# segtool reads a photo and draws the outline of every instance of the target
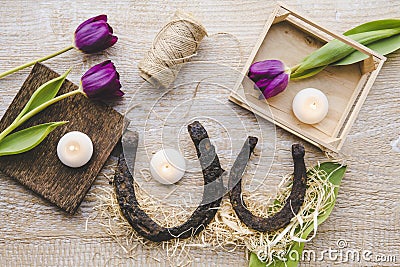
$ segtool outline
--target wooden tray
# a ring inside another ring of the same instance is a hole
[[[378,74],[386,58],[358,43],[342,35],[336,34],[322,27],[300,15],[283,4],[279,4],[268,20],[265,27],[250,56],[237,82],[231,95],[230,100],[272,122],[324,150],[326,149],[338,152],[342,147],[346,137]],[[289,66],[293,66],[299,63],[303,58],[334,38],[337,39],[368,55],[367,59],[360,63],[347,66],[329,67],[314,77],[298,81],[290,81],[286,90],[277,96],[264,101],[258,99],[260,92],[253,89],[253,82],[246,77],[250,65],[254,62],[269,59],[279,59]],[[302,89],[312,87],[322,90],[327,96],[330,104],[328,115],[322,122],[312,125],[302,123],[295,117],[292,111],[292,102],[295,95]]]
[[[38,114],[23,125],[24,128],[46,122],[66,120],[70,122],[53,131],[40,145],[28,152],[17,155],[0,157],[0,170],[9,176],[14,178],[27,187],[69,213],[74,213],[83,199],[105,162],[121,136],[124,122],[123,116],[110,107],[102,103],[90,100],[80,94],[60,101]],[[94,153],[92,159],[84,166],[76,169],[67,167],[60,162],[57,156],[56,149],[59,139],[67,132],[76,130],[86,133],[92,140],[94,147]],[[19,113],[35,90],[43,83],[60,75],[41,64],[36,64],[0,122],[0,132],[7,127]],[[77,89],[76,85],[66,80],[60,90],[60,94]]]

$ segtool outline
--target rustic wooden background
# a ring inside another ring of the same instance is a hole
[[[87,56],[74,50],[45,63],[58,72],[74,67],[69,79],[76,83],[87,68],[108,58],[114,61],[120,73],[126,97],[114,107],[122,113],[136,88],[143,82],[138,74],[137,63],[151,44],[156,33],[177,9],[190,11],[203,22],[209,33],[228,32],[238,37],[243,55],[241,63],[237,51],[237,43],[230,38],[212,38],[204,41],[202,50],[211,49],[216,58],[231,50],[231,56],[221,57],[226,63],[235,66],[243,66],[243,61],[250,52],[266,20],[274,7],[273,1],[240,1],[228,0],[220,1],[204,0],[200,1],[164,0],[142,1],[82,1],[19,0],[15,1],[1,1],[0,16],[1,33],[0,72],[64,47],[71,42],[74,29],[84,19],[102,13],[108,14],[110,23],[120,39],[116,46],[99,55]],[[338,241],[345,241],[347,245],[343,252],[351,250],[372,252],[371,260],[349,261],[326,257],[323,261],[303,262],[301,266],[398,266],[400,262],[399,246],[400,234],[400,187],[399,176],[400,170],[399,147],[393,149],[391,144],[400,137],[400,92],[399,85],[400,51],[390,55],[371,91],[351,131],[343,150],[343,155],[349,166],[348,172],[342,184],[336,207],[329,220],[320,227],[318,236],[305,247],[320,253],[325,250],[338,248]],[[99,176],[76,214],[72,216],[61,211],[27,190],[15,181],[0,174],[0,266],[165,266],[164,262],[158,262],[154,251],[138,247],[135,258],[128,258],[120,246],[107,235],[95,220],[87,220],[93,213],[93,208],[97,202],[93,194],[100,188],[109,187],[108,180],[105,176]],[[337,0],[288,0],[287,3],[323,26],[341,32],[355,25],[371,20],[400,16],[400,0]],[[301,140],[278,128],[272,181],[276,186],[282,175],[291,171],[289,148],[290,143]],[[199,249],[194,254],[195,260],[192,266],[246,266],[247,262],[242,251],[218,253],[208,257],[209,251]],[[26,69],[0,80],[0,116],[2,116],[30,71]],[[308,165],[325,160],[323,154],[314,147],[307,145]],[[391,262],[383,262],[379,255],[390,257]]]

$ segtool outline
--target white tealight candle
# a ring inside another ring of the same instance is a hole
[[[328,100],[325,94],[319,90],[314,88],[306,88],[297,93],[293,101],[292,107],[295,115],[301,122],[308,124],[315,124],[321,122],[326,116],[328,112],[329,106]]]
[[[67,166],[74,168],[77,168],[82,166],[89,162],[93,154],[93,144],[90,138],[85,134],[81,132],[77,131],[73,131],[64,135],[59,141],[57,148],[57,154],[61,162]]]
[[[150,171],[153,178],[157,181],[163,184],[173,184],[179,181],[183,176],[186,170],[186,165],[184,157],[180,154],[177,150],[168,148],[169,149],[164,149],[157,152],[152,158],[150,164]]]

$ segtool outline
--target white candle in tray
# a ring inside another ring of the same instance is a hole
[[[168,149],[163,149],[159,151],[155,154],[151,160],[150,165],[150,171],[153,178],[157,181],[163,184],[173,184],[179,181],[183,176],[186,170],[186,165],[184,157],[175,149],[166,148]]]
[[[293,101],[292,107],[295,115],[301,122],[308,124],[315,124],[321,122],[326,116],[328,112],[329,106],[328,100],[325,94],[319,90],[314,88],[306,88],[297,93]]]
[[[67,166],[74,168],[77,168],[82,166],[89,162],[93,154],[93,144],[90,138],[85,134],[81,132],[77,131],[73,131],[64,135],[60,140],[57,147],[57,154],[61,162]]]

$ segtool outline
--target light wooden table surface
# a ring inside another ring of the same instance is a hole
[[[132,0],[106,1],[53,1],[49,0],[27,1],[4,1],[0,3],[1,46],[0,55],[0,72],[62,48],[69,44],[76,26],[85,19],[105,12],[120,39],[116,46],[99,55],[87,57],[74,50],[45,63],[59,73],[73,65],[69,79],[76,83],[87,67],[111,57],[117,66],[127,97],[114,107],[122,113],[136,88],[143,82],[138,75],[137,63],[150,46],[155,35],[178,8],[191,12],[203,22],[210,35],[220,32],[229,32],[238,38],[243,55],[241,63],[237,54],[237,43],[230,38],[207,38],[201,51],[212,50],[211,55],[232,65],[238,64],[243,65],[274,6],[273,1],[236,1],[232,0],[216,1],[209,0],[195,1],[169,0],[137,1]],[[344,239],[349,250],[372,252],[371,261],[365,260],[344,262],[326,257],[323,261],[303,262],[300,266],[400,266],[400,260],[400,181],[400,152],[392,149],[391,142],[400,138],[400,89],[399,85],[400,51],[390,55],[372,89],[354,125],[343,149],[349,168],[341,187],[336,206],[328,221],[321,225],[317,237],[305,247],[320,253],[325,250],[338,248],[337,242]],[[105,233],[96,220],[89,220],[97,201],[93,193],[102,188],[110,188],[106,176],[99,176],[76,214],[68,215],[51,205],[6,176],[0,174],[0,266],[163,266],[167,264],[156,260],[155,251],[138,247],[135,258],[129,258],[115,241]],[[325,27],[341,32],[358,24],[372,20],[400,16],[400,0],[336,0],[292,0],[285,2]],[[291,171],[290,144],[300,140],[282,129],[277,129],[276,151],[272,168],[273,176],[271,183],[278,182],[282,175]],[[197,249],[193,255],[195,259],[192,266],[247,266],[243,251],[225,252],[210,255],[208,250]],[[0,116],[2,116],[29,72],[29,68],[0,80]],[[307,144],[307,161],[309,165],[326,159],[321,151]],[[378,255],[395,256],[396,262],[379,262]]]

